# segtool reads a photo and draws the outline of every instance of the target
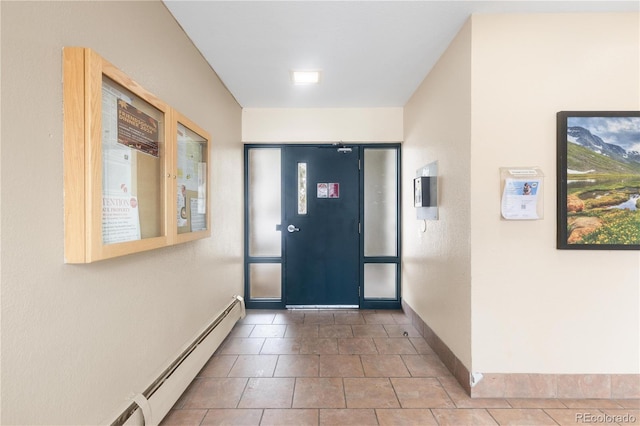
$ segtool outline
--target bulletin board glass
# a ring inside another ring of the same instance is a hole
[[[164,204],[165,147],[164,138],[165,117],[163,112],[129,90],[103,75],[102,84],[102,235],[103,244],[110,244],[164,236],[166,232],[164,228],[165,219]]]
[[[175,157],[176,161],[176,184],[174,190],[176,196],[175,213],[178,243],[210,235],[209,187],[208,183],[209,175],[209,134],[182,115],[175,113],[176,133]]]

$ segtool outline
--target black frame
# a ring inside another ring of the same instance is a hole
[[[590,139],[588,134],[578,129],[572,130],[572,136],[584,140],[587,145],[575,144],[568,141],[569,126],[575,128],[580,126],[570,126],[569,122],[573,119],[582,121],[591,118],[593,123],[611,120],[637,119],[640,124],[640,111],[562,111],[557,113],[557,249],[598,250],[640,250],[637,236],[629,243],[621,242],[622,237],[616,235],[615,228],[600,225],[596,229],[581,236],[577,235],[575,241],[569,242],[571,235],[570,228],[581,218],[596,218],[605,223],[615,215],[628,222],[628,227],[633,233],[634,223],[640,221],[640,208],[634,211],[625,212],[622,208],[606,213],[606,209],[611,207],[612,198],[606,199],[599,205],[585,200],[595,200],[596,195],[610,197],[623,192],[630,197],[628,202],[632,202],[631,195],[640,194],[640,153],[636,161],[627,161],[630,155],[636,156],[632,151],[627,151],[619,145],[609,142],[596,134],[600,140]],[[576,177],[581,176],[585,186],[582,191],[578,189],[570,193],[569,188],[568,169],[572,167],[582,173],[572,175],[574,182]],[[603,147],[600,153],[588,148],[589,140],[596,142],[595,146]],[[624,178],[626,183],[623,187],[610,185],[618,185],[615,180]],[[580,192],[584,197],[573,198],[569,204],[568,197]],[[614,167],[620,172],[615,173],[607,172]],[[618,161],[622,155],[627,155],[626,159]],[[594,184],[596,179],[600,180],[599,185]],[[607,243],[611,238],[615,238],[612,243]],[[570,144],[572,144],[571,153],[569,151]],[[571,227],[568,220],[572,221]]]
[[[361,156],[360,179],[360,192],[362,196],[360,200],[360,222],[362,225],[362,231],[360,237],[360,309],[401,309],[402,291],[401,275],[402,221],[402,167],[402,153],[401,144],[395,143],[379,143],[375,144],[361,144]],[[373,149],[391,149],[395,149],[397,154],[396,163],[397,176],[396,187],[396,193],[398,198],[396,214],[397,214],[396,220],[397,250],[396,256],[365,256],[364,225],[365,227],[365,201],[364,197],[365,187],[365,161],[366,151]],[[396,264],[396,280],[397,286],[395,298],[366,299],[364,296],[364,272],[365,264],[371,263]]]
[[[361,232],[359,247],[360,271],[359,275],[360,281],[360,309],[381,309],[390,310],[401,309],[402,290],[401,277],[401,251],[402,243],[401,224],[402,212],[401,207],[402,191],[401,178],[402,174],[401,165],[401,143],[356,143],[347,145],[360,147],[360,157],[359,186],[360,194],[364,194],[364,153],[366,149],[377,149],[394,148],[397,153],[397,167],[398,177],[396,187],[398,199],[397,212],[397,229],[398,247],[396,256],[364,257],[364,232]],[[286,265],[285,256],[265,257],[254,257],[249,255],[249,165],[249,150],[257,148],[280,148],[282,157],[287,146],[307,146],[334,147],[329,144],[272,144],[244,144],[244,151],[244,276],[245,304],[247,308],[256,309],[282,309],[286,307],[284,280]],[[397,290],[395,298],[387,299],[365,299],[363,286],[364,278],[364,263],[396,263]],[[282,265],[282,276],[281,299],[251,299],[250,294],[249,270],[252,263],[278,263]],[[364,198],[363,195],[360,199],[360,215],[359,219],[363,230],[364,228]],[[284,197],[281,201],[283,213],[285,208]],[[282,180],[286,179],[282,170]]]

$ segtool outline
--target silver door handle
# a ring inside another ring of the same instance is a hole
[[[300,229],[296,227],[292,224],[291,224],[287,226],[287,231],[291,233],[300,231]]]

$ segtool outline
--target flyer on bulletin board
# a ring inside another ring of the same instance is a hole
[[[141,239],[141,235],[137,197],[129,195],[125,193],[107,193],[103,194],[102,211],[102,232],[103,244],[108,244],[138,240]]]
[[[538,208],[538,195],[540,191],[542,180],[538,179],[520,179],[506,178],[502,197],[501,210],[502,216],[506,219],[518,220],[539,219]]]

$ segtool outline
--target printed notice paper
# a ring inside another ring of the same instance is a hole
[[[193,198],[190,200],[191,222],[191,232],[206,230],[206,215],[198,213],[199,205],[201,203],[199,199]]]
[[[137,205],[137,198],[129,195],[123,195],[119,193],[103,195],[102,230],[103,244],[109,244],[137,240],[141,239],[139,217]]]
[[[502,199],[501,212],[503,217],[506,219],[524,220],[529,219],[540,219],[537,210],[538,198],[538,194],[541,188],[541,180],[535,179],[529,180],[506,178]]]

